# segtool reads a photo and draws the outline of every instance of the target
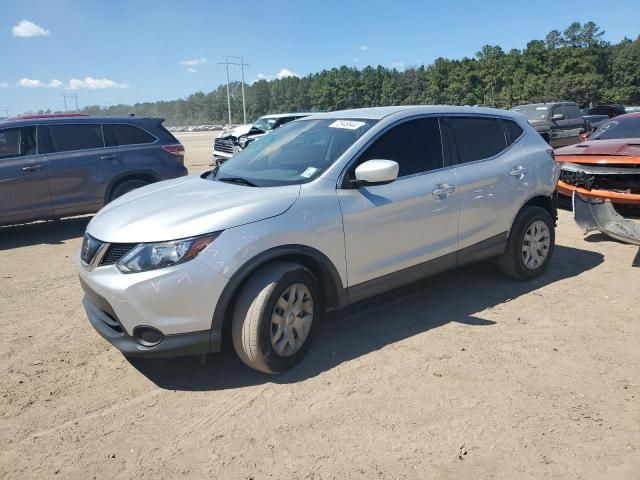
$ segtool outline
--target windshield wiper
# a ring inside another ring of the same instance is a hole
[[[240,184],[252,187],[258,187],[258,185],[248,180],[241,177],[225,177],[221,178],[217,178],[218,181],[231,183]]]

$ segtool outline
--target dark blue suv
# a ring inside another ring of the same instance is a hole
[[[97,212],[105,204],[129,191],[151,183],[186,175],[183,146],[162,124],[164,119],[132,116],[120,117],[98,117],[75,114],[14,117],[0,122],[0,224],[10,224]]]

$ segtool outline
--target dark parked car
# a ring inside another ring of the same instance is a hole
[[[623,105],[597,105],[590,107],[585,108],[581,110],[582,116],[605,115],[610,118],[627,113]]]
[[[527,118],[529,122],[551,146],[555,148],[582,142],[581,134],[589,130],[589,126],[586,120],[582,116],[577,104],[573,102],[554,102],[552,103],[528,104],[514,107],[511,110],[523,113]]]
[[[0,224],[9,224],[97,212],[105,204],[131,190],[154,182],[186,175],[187,171],[184,165],[184,149],[177,139],[162,126],[163,119],[142,117],[98,117],[79,115],[44,115],[11,118],[0,122]]]

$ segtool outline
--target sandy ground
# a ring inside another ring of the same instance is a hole
[[[554,260],[545,275],[531,283],[516,283],[502,278],[491,265],[483,264],[444,274],[357,306],[330,318],[319,328],[314,343],[302,365],[280,376],[264,376],[241,365],[228,341],[222,353],[209,355],[204,365],[196,358],[130,362],[93,331],[85,318],[73,258],[80,246],[86,218],[0,229],[0,477],[28,479],[72,478],[145,479],[369,479],[490,478],[627,479],[640,477],[640,269],[629,266],[637,249],[595,234],[585,240],[568,212],[561,212]],[[193,170],[204,170],[209,161],[212,133],[181,134]]]

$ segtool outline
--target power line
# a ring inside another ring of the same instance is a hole
[[[0,112],[4,112],[5,114],[4,116],[0,116],[0,118],[9,117],[9,109],[5,108],[0,108]]]
[[[225,65],[226,74],[227,92],[227,100],[228,110],[229,124],[232,124],[231,99],[230,85],[229,74],[229,65],[241,66],[241,87],[242,93],[243,115],[243,123],[247,124],[246,115],[246,110],[244,82],[244,67],[250,65],[245,63],[242,56],[238,56],[226,55],[224,62],[217,62],[221,65]],[[238,62],[229,61],[229,58],[236,59],[240,60],[239,64]]]

